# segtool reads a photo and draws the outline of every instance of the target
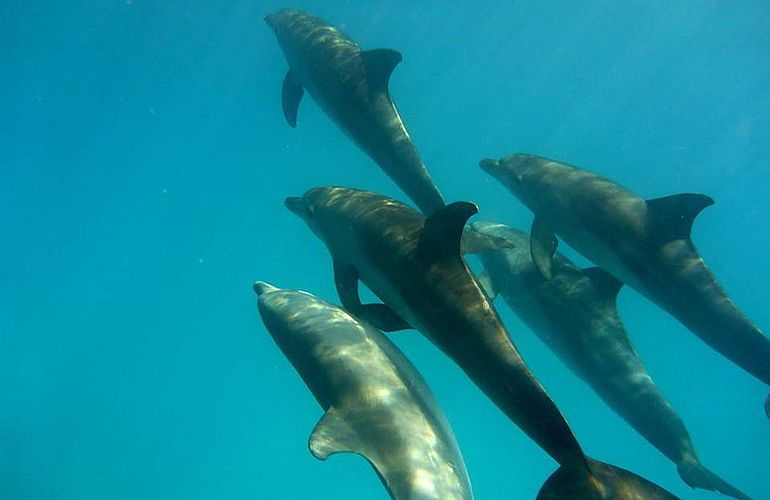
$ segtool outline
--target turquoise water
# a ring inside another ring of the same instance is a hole
[[[387,177],[306,98],[300,107],[297,130],[287,127],[280,109],[280,86],[287,64],[263,16],[287,5],[275,2],[11,1],[0,4],[0,102],[5,126],[0,134],[0,263],[0,499],[387,498],[378,478],[361,457],[337,454],[324,463],[312,458],[305,443],[322,411],[266,332],[256,312],[251,282],[259,279],[336,300],[327,250],[283,204],[283,198],[322,184],[350,185],[404,198]],[[707,193],[717,201],[697,219],[692,236],[707,262],[742,310],[767,332],[770,237],[766,196],[770,129],[770,5],[765,2],[485,2],[483,7],[448,7],[447,2],[306,2],[293,4],[341,27],[365,48],[392,47],[405,55],[391,80],[391,92],[425,162],[448,200],[471,199],[480,205],[479,217],[528,229],[532,214],[476,166],[479,159],[523,151],[590,168],[650,198],[686,191]],[[658,308],[627,288],[619,294],[620,312],[644,362],[687,425],[704,464],[756,499],[770,498],[770,426],[761,408],[767,388],[718,355]],[[493,406],[448,359],[415,331],[391,336],[426,377],[452,423],[478,499],[532,498],[556,464]],[[686,499],[717,498],[713,493],[689,490],[669,463],[569,372],[504,305],[498,307],[524,357],[559,405],[589,455],[636,471]]]

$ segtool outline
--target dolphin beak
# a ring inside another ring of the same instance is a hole
[[[263,17],[265,21],[271,28],[274,28],[274,25],[272,15],[267,15]]]
[[[489,224],[490,223],[488,223],[484,221],[472,221],[469,223],[469,227],[474,231],[479,233],[483,233]]]
[[[258,297],[266,293],[278,290],[278,288],[266,282],[261,281],[257,281],[253,284],[253,288]]]
[[[304,218],[308,215],[308,211],[303,198],[301,197],[289,197],[285,199],[284,204],[289,210],[300,217]]]
[[[482,170],[491,175],[493,175],[493,173],[499,166],[500,161],[491,159],[482,159],[479,163]]]

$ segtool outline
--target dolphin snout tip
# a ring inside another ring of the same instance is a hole
[[[266,15],[265,15],[263,19],[267,24],[269,26],[272,28],[274,24],[273,23],[273,16],[270,14]]]
[[[284,206],[292,212],[298,215],[302,215],[304,212],[304,201],[302,197],[287,197],[284,201]]]
[[[491,225],[491,223],[487,221],[479,220],[476,220],[469,222],[469,227],[474,231],[481,233],[488,229]]]
[[[499,166],[499,162],[500,161],[486,158],[479,161],[479,165],[483,171],[490,173]]]
[[[253,289],[258,296],[264,295],[262,294],[273,291],[278,290],[278,288],[266,282],[262,281],[257,281],[253,285]]]

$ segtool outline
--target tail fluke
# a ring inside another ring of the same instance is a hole
[[[708,490],[715,491],[734,498],[742,500],[750,500],[750,497],[726,482],[712,472],[705,468],[697,460],[691,460],[677,464],[677,469],[679,474],[686,484],[693,488],[698,488]]]
[[[563,465],[551,475],[541,489],[537,497],[537,500],[677,500],[676,496],[653,483],[627,470],[588,458],[589,470],[582,466]]]

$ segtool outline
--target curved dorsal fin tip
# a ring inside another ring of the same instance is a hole
[[[646,200],[647,214],[649,219],[652,239],[662,243],[679,239],[689,239],[694,220],[703,209],[714,204],[714,199],[706,195],[695,193],[684,193],[664,197]]]
[[[393,71],[403,58],[400,52],[392,49],[383,48],[363,51],[363,59],[366,70],[367,77],[370,83],[383,90],[387,89],[390,77]]]
[[[427,257],[435,259],[447,256],[461,256],[461,241],[465,225],[468,219],[479,211],[477,205],[471,202],[463,201],[457,201],[449,204],[441,208],[426,219],[424,225],[420,240],[420,251]]]

